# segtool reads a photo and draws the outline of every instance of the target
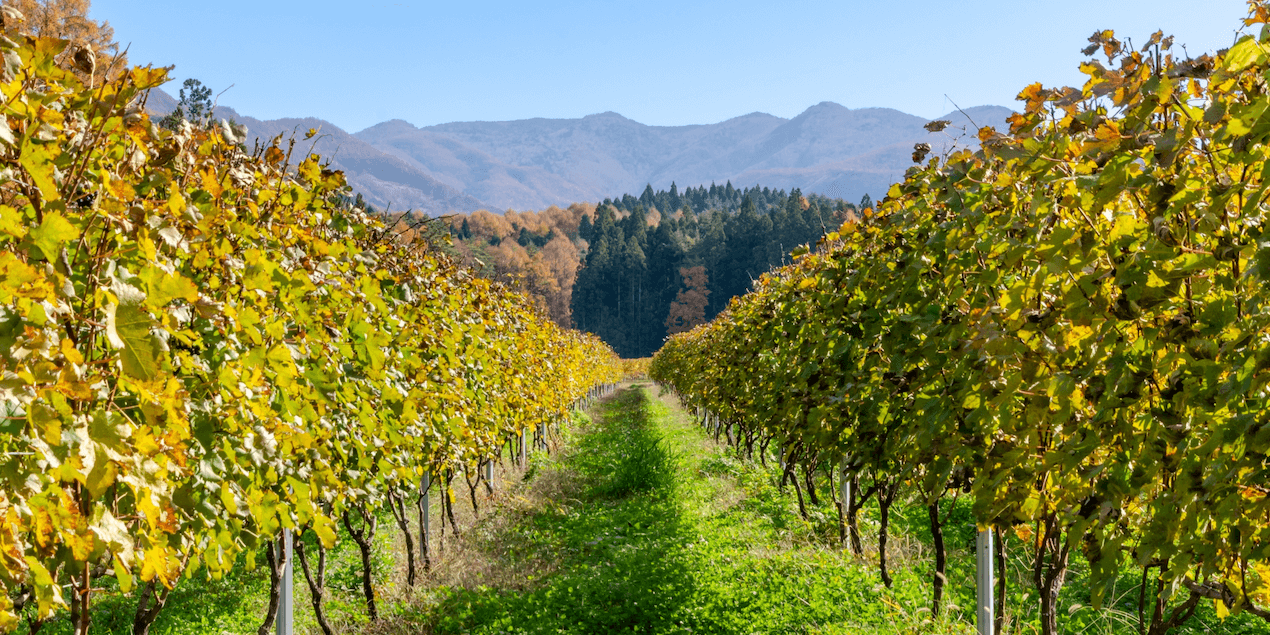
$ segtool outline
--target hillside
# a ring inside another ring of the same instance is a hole
[[[757,112],[713,124],[681,126],[648,126],[609,111],[576,119],[533,119],[499,122],[458,122],[420,128],[400,119],[390,120],[352,134],[315,117],[262,121],[221,106],[216,114],[246,124],[253,139],[319,128],[323,135],[312,148],[346,171],[353,186],[375,206],[396,209],[414,208],[437,214],[485,209],[541,209],[642,191],[649,184],[658,189],[718,183],[753,184],[856,200],[868,193],[877,198],[910,167],[913,143],[930,142],[937,152],[949,147],[959,135],[965,145],[975,145],[973,123],[1004,129],[1009,108],[982,106],[942,116],[954,123],[945,133],[933,135],[922,129],[927,119],[884,108],[849,109],[833,102],[821,102],[790,120]],[[159,114],[170,111],[177,104],[168,94],[153,90],[148,108]]]
[[[885,108],[851,109],[826,101],[789,120],[757,112],[716,124],[669,127],[647,126],[610,112],[576,119],[534,119],[504,122],[462,122],[419,128],[399,120],[379,124],[354,135],[378,149],[402,158],[447,183],[500,208],[535,208],[581,200],[595,201],[616,193],[641,191],[647,184],[660,188],[728,181],[824,193],[857,201],[864,193],[879,195],[909,167],[913,143],[929,142],[938,149],[950,146],[953,136],[932,135],[922,128],[929,120]],[[965,111],[978,124],[1004,128],[1009,109],[987,105]],[[964,114],[955,111],[940,118],[954,121],[948,132],[958,134],[971,125]]]

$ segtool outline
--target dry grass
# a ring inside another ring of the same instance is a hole
[[[430,542],[431,568],[423,573],[413,589],[409,587],[405,540],[394,521],[381,522],[380,531],[391,533],[395,565],[386,583],[379,589],[381,606],[426,607],[435,605],[442,591],[449,589],[477,590],[483,587],[514,591],[526,591],[557,570],[558,559],[546,554],[525,558],[530,550],[514,530],[528,517],[546,510],[565,514],[573,506],[582,504],[577,496],[583,487],[576,472],[567,467],[568,457],[577,450],[574,440],[586,433],[587,428],[581,427],[550,438],[551,456],[540,451],[531,454],[523,469],[510,460],[494,467],[494,491],[491,496],[482,484],[477,493],[478,510],[472,507],[466,482],[460,477],[455,478],[453,511],[458,532],[446,522],[442,533],[441,506],[433,495]],[[340,624],[336,632],[355,632],[376,635],[417,634],[431,632],[427,625],[411,620],[388,617],[372,624]],[[419,532],[416,520],[411,518],[409,529],[416,538]],[[598,404],[587,412],[593,418],[602,404]]]

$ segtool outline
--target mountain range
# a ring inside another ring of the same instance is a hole
[[[930,120],[885,108],[849,109],[833,102],[821,102],[790,120],[758,112],[713,124],[678,126],[647,126],[609,111],[576,119],[534,119],[500,122],[457,122],[419,128],[403,120],[390,120],[352,134],[317,118],[288,118],[263,121],[217,106],[214,116],[236,121],[248,128],[248,145],[281,135],[301,139],[310,128],[321,131],[313,140],[297,142],[297,149],[316,152],[344,171],[354,189],[379,208],[422,210],[434,215],[455,211],[536,209],[639,193],[650,183],[654,189],[724,183],[802,190],[857,201],[866,193],[879,199],[910,165],[914,143],[930,143],[937,154],[956,144],[975,147],[977,125],[1006,130],[1010,108],[983,106],[953,112],[941,118],[953,121],[945,132],[931,134],[922,127]],[[172,96],[155,89],[146,105],[153,114],[166,114],[177,106]]]

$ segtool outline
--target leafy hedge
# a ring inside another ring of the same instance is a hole
[[[615,381],[622,370],[614,353],[596,338],[556,328],[519,295],[467,273],[420,242],[345,204],[346,181],[311,155],[295,161],[281,138],[249,154],[232,125],[159,130],[142,109],[146,91],[168,80],[164,69],[132,68],[110,81],[62,68],[67,41],[27,37],[12,29],[0,41],[0,91],[7,125],[0,125],[0,393],[5,416],[0,425],[0,632],[15,629],[22,614],[35,625],[66,609],[79,632],[87,631],[98,578],[114,577],[125,593],[139,583],[138,624],[148,625],[180,577],[202,567],[216,577],[287,528],[314,532],[328,548],[337,540],[350,510],[365,511],[418,494],[422,477],[446,487],[456,471],[473,475],[522,429],[551,423],[595,385]]]
[[[1270,8],[1252,1],[1247,25],[1261,28],[1215,56],[1181,59],[1159,32],[1137,50],[1107,31],[1093,36],[1082,70],[1089,77],[1082,89],[1027,86],[1008,134],[981,128],[979,151],[960,150],[912,168],[881,205],[827,237],[820,249],[769,275],[714,322],[670,339],[652,362],[651,376],[735,427],[741,445],[776,443],[793,465],[840,460],[860,495],[848,504],[849,516],[871,495],[886,509],[900,490],[927,500],[937,530],[940,499],[961,491],[972,495],[978,523],[1017,534],[1032,557],[1044,633],[1057,632],[1057,596],[1074,553],[1084,554],[1098,603],[1126,565],[1141,570],[1143,628],[1159,634],[1186,622],[1200,601],[1216,601],[1218,614],[1246,610],[1270,621],[1270,294],[1270,235],[1266,234],[1270,180]]]

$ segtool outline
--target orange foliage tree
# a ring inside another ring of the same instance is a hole
[[[679,291],[675,300],[671,302],[666,324],[671,334],[687,331],[698,325],[706,323],[705,314],[709,294],[707,274],[704,266],[680,268],[680,274],[684,281],[685,288]]]
[[[62,56],[76,55],[76,70],[87,76],[96,70],[98,78],[111,67],[122,70],[126,65],[126,60],[119,53],[111,26],[105,21],[99,22],[88,17],[91,4],[90,0],[4,0],[4,6],[21,12],[23,31],[37,37],[49,37],[68,40],[75,46],[68,47]],[[91,52],[86,55],[80,51],[86,46]],[[112,63],[111,58],[120,57]]]

